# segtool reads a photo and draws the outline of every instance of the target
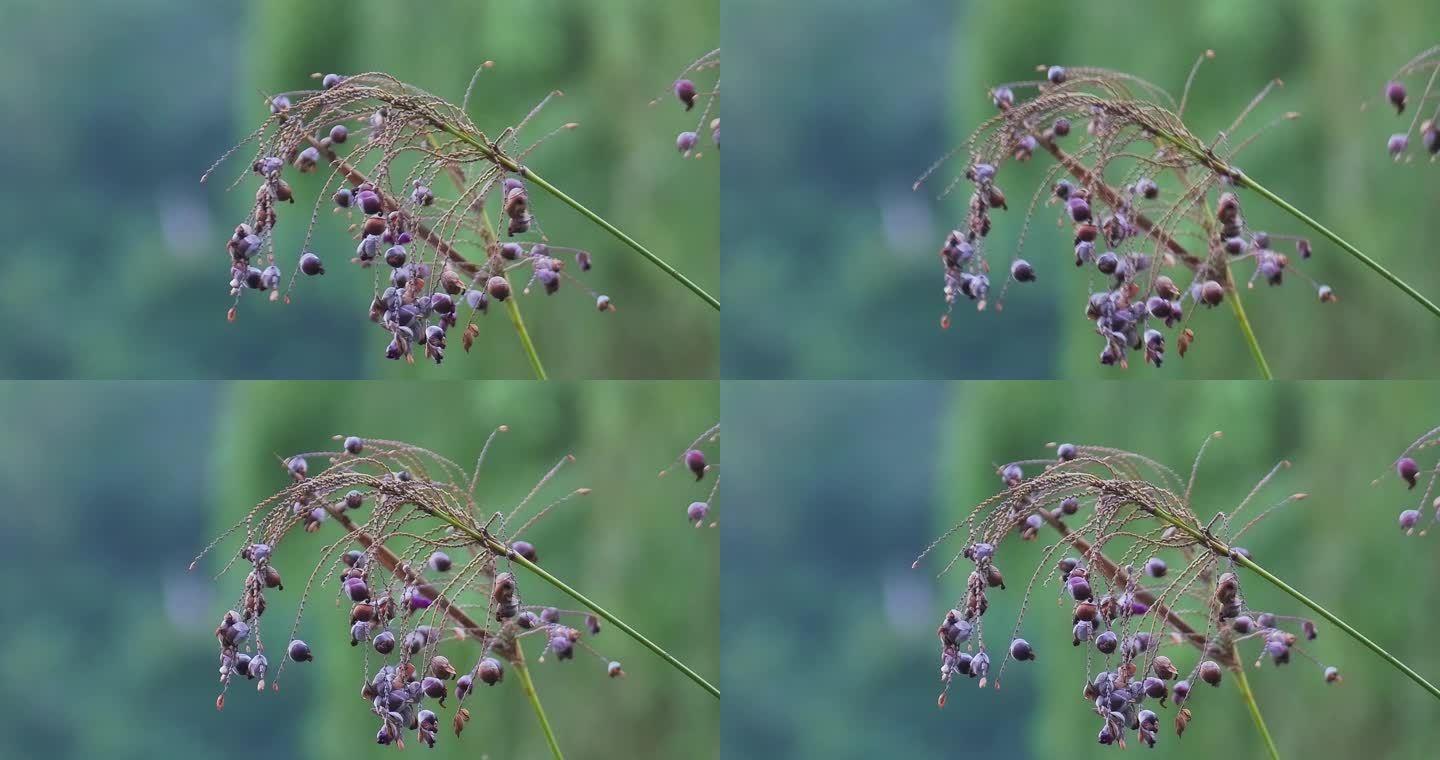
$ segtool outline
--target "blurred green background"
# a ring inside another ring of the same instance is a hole
[[[1435,535],[1405,537],[1396,526],[1397,514],[1420,499],[1392,474],[1391,463],[1410,442],[1437,423],[1436,384],[1185,382],[1133,387],[1106,383],[749,383],[725,383],[722,390],[733,513],[723,524],[722,654],[729,691],[722,716],[726,757],[1113,758],[1115,750],[1095,743],[1100,724],[1081,695],[1085,663],[1071,648],[1069,609],[1052,603],[1053,585],[1037,592],[1020,632],[1038,649],[1038,661],[1007,666],[1002,689],[977,690],[975,680],[957,679],[945,708],[937,710],[939,651],[934,629],[963,591],[965,572],[934,578],[958,543],[913,571],[910,564],[924,547],[1000,487],[995,467],[1011,460],[1051,456],[1044,443],[1054,441],[1123,447],[1187,472],[1202,440],[1214,430],[1225,432],[1207,451],[1195,492],[1197,514],[1231,509],[1281,458],[1293,461],[1252,507],[1268,505],[1300,490],[1311,497],[1274,514],[1243,537],[1255,560],[1348,621],[1433,681],[1440,677],[1440,652],[1433,643],[1434,611],[1440,603],[1440,546]],[[1343,673],[1343,683],[1326,685],[1320,667],[1297,655],[1289,666],[1252,671],[1250,679],[1283,757],[1431,758],[1440,735],[1432,697],[1344,634],[1320,620],[1319,638],[1305,649]],[[1263,758],[1264,749],[1232,683],[1196,694],[1193,723],[1181,740],[1172,735],[1173,707],[1163,711],[1159,758]],[[991,649],[1006,639],[1042,544],[1010,539],[997,549],[1010,589],[992,594],[988,620]],[[1288,596],[1241,572],[1251,608],[1295,615],[1308,612]],[[1189,668],[1195,655],[1177,648],[1175,662]],[[1251,663],[1258,654],[1253,642],[1244,651]]]
[[[472,118],[488,133],[516,123],[551,89],[566,92],[526,132],[533,139],[568,121],[582,126],[549,142],[527,161],[538,172],[636,238],[714,294],[718,289],[718,162],[681,160],[674,148],[675,135],[695,124],[672,98],[650,106],[689,62],[719,45],[718,7],[713,1],[583,3],[347,0],[241,2],[4,0],[0,53],[0,106],[7,136],[0,199],[11,221],[0,310],[21,321],[0,332],[0,378],[529,378],[530,368],[503,311],[485,318],[473,354],[454,348],[444,366],[407,366],[383,359],[388,336],[367,320],[372,274],[346,263],[355,248],[325,204],[313,247],[330,264],[326,277],[297,283],[290,306],[243,297],[238,322],[229,325],[227,237],[248,210],[256,186],[251,177],[229,194],[224,188],[249,166],[245,152],[203,186],[200,173],[267,116],[262,94],[312,87],[311,72],[386,71],[458,103],[477,64],[493,58],[472,99]],[[538,291],[520,302],[540,354],[553,378],[706,378],[717,374],[719,315],[663,273],[552,198],[536,191],[536,214],[553,243],[590,249],[597,265],[583,280],[614,299],[618,312],[597,315],[593,299],[572,286],[547,299]],[[317,174],[295,182],[298,203],[281,217],[277,250],[287,275],[297,261],[310,206],[324,180]]]
[[[939,329],[943,283],[936,253],[945,235],[963,216],[967,191],[934,201],[950,176],[912,193],[914,179],[994,111],[985,90],[992,84],[1026,78],[1042,63],[1103,66],[1133,72],[1178,93],[1195,58],[1208,47],[1218,52],[1197,78],[1186,116],[1196,132],[1211,140],[1271,77],[1287,82],[1250,121],[1253,128],[1290,109],[1304,116],[1272,132],[1240,156],[1242,169],[1351,241],[1433,300],[1440,299],[1440,270],[1432,262],[1440,236],[1440,166],[1424,161],[1395,165],[1385,152],[1386,138],[1410,123],[1383,108],[1360,111],[1361,102],[1377,100],[1389,75],[1414,54],[1437,43],[1433,2],[1215,0],[1203,3],[896,0],[881,4],[856,0],[805,0],[777,5],[756,0],[726,0],[723,7],[731,89],[745,95],[729,103],[729,134],[743,149],[730,152],[723,166],[726,293],[730,295],[721,353],[726,378],[1251,378],[1259,375],[1228,308],[1195,316],[1195,350],[1182,361],[1173,354],[1160,372],[1136,362],[1128,372],[1098,365],[1101,343],[1083,314],[1088,279],[1074,272],[1068,241],[1043,211],[1034,218],[1024,250],[1041,274],[1038,283],[1010,289],[1003,313],[957,306],[949,331]],[[1315,255],[1300,267],[1336,290],[1340,303],[1319,304],[1312,287],[1293,274],[1282,288],[1247,291],[1244,303],[1278,378],[1430,377],[1434,358],[1418,348],[1440,341],[1440,321],[1339,249],[1314,237]],[[1029,194],[1041,183],[1043,161],[1002,176],[1012,210],[996,215],[991,252],[1003,262],[1014,247]],[[1278,234],[1309,234],[1297,222],[1253,196],[1242,200],[1251,226]]]
[[[7,489],[0,570],[17,596],[6,608],[3,640],[11,657],[12,687],[0,691],[0,711],[13,729],[0,735],[0,758],[350,758],[379,756],[373,717],[357,694],[361,681],[361,654],[348,646],[345,615],[319,590],[308,606],[299,632],[318,652],[313,666],[285,668],[281,691],[258,694],[243,681],[230,690],[224,712],[215,711],[217,652],[212,629],[240,594],[243,572],[211,578],[240,539],[230,540],[191,574],[185,568],[206,543],[287,482],[277,458],[300,451],[338,449],[330,435],[348,433],[408,440],[465,463],[473,461],[490,430],[502,423],[512,428],[491,447],[480,481],[481,506],[500,510],[516,504],[566,452],[577,457],[541,495],[554,498],[583,485],[595,491],[537,522],[532,538],[546,567],[718,684],[718,534],[689,527],[683,511],[709,489],[685,477],[655,476],[718,418],[718,388],[708,383],[438,383],[274,383],[235,384],[11,383],[0,385],[0,477]],[[715,699],[611,626],[592,642],[604,656],[622,661],[627,677],[609,680],[602,664],[582,653],[572,662],[533,663],[538,647],[529,651],[537,688],[568,758],[717,757],[719,709]],[[465,701],[474,717],[460,740],[444,730],[435,757],[541,758],[550,754],[517,680],[510,679]],[[283,637],[313,562],[306,556],[340,535],[329,525],[318,534],[293,536],[276,556],[287,589],[269,594],[269,637]],[[569,598],[522,574],[528,602],[575,608]],[[449,644],[457,664],[474,660],[464,644]],[[455,704],[437,710],[447,726]]]

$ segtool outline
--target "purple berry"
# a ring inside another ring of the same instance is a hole
[[[684,464],[691,473],[695,475],[695,479],[698,481],[702,479],[706,471],[706,459],[702,451],[691,449],[686,452],[684,456]]]
[[[1419,473],[1419,467],[1415,460],[1409,457],[1403,457],[1397,461],[1396,466],[1397,474],[1408,483],[1409,488],[1412,489],[1417,485],[1417,477]]]
[[[287,653],[290,659],[298,663],[312,661],[313,657],[311,650],[308,644],[301,640],[297,639],[291,641],[287,648]]]
[[[1068,443],[1062,443],[1057,448],[1057,456],[1060,461],[1070,461],[1074,459],[1078,456],[1078,451],[1075,445]]]
[[[1388,139],[1387,146],[1387,150],[1393,158],[1397,158],[1407,150],[1408,146],[1408,135],[1398,133],[1393,135]]]
[[[361,438],[354,436],[349,436],[344,441],[344,448],[346,452],[352,455],[358,455],[364,450],[364,443]]]
[[[308,276],[323,275],[325,271],[322,261],[317,255],[308,252],[301,256],[300,263],[301,271]]]
[[[1034,268],[1025,259],[1016,259],[1011,266],[1011,275],[1017,282],[1030,282],[1036,280],[1036,274]]]
[[[334,195],[334,201],[339,208],[348,208],[352,205],[354,198],[353,192],[348,188],[340,188]]]
[[[486,291],[488,295],[498,301],[505,301],[511,295],[511,287],[508,281],[502,276],[497,275],[490,277],[486,284]]]
[[[992,91],[992,103],[998,108],[1003,110],[1013,105],[1015,99],[1013,91],[1007,87],[1001,87]]]
[[[488,657],[481,660],[477,667],[477,674],[481,682],[492,686],[500,682],[503,678],[503,667],[500,661]]]
[[[1385,92],[1385,96],[1390,103],[1396,108],[1397,114],[1403,113],[1407,100],[1407,92],[1405,86],[1401,83],[1397,81],[1391,81],[1386,85]]]
[[[674,92],[676,96],[685,106],[685,110],[688,111],[694,107],[697,95],[697,89],[695,85],[691,80],[686,79],[682,79],[675,82],[674,87]]]
[[[1402,530],[1408,532],[1414,529],[1421,519],[1421,513],[1417,510],[1409,509],[1402,512],[1399,517],[1399,525]]]
[[[334,125],[330,131],[329,136],[332,143],[341,144],[347,141],[348,137],[348,128],[343,125]]]
[[[1013,659],[1023,661],[1037,659],[1032,647],[1024,638],[1016,638],[1011,643],[1009,649],[1010,655]]]
[[[373,637],[372,645],[376,652],[382,655],[388,655],[394,650],[396,643],[393,633],[389,631],[385,631]]]
[[[1118,647],[1119,643],[1118,636],[1112,631],[1104,631],[1095,638],[1095,645],[1097,650],[1103,654],[1109,655],[1114,653]]]
[[[1090,220],[1091,216],[1091,212],[1089,204],[1084,198],[1078,197],[1071,197],[1067,202],[1067,209],[1072,219],[1076,222],[1085,222]]]
[[[687,518],[694,526],[699,527],[707,517],[709,508],[706,502],[697,501],[691,503],[687,509]]]
[[[1212,686],[1218,687],[1222,679],[1222,670],[1218,663],[1211,660],[1206,660],[1201,663],[1199,667],[1199,675],[1204,682]]]
[[[1075,575],[1069,578],[1068,585],[1071,595],[1076,601],[1085,601],[1091,598],[1092,591],[1087,579],[1081,576]]]
[[[1164,577],[1168,571],[1167,564],[1161,559],[1157,557],[1152,557],[1147,561],[1145,569],[1146,573],[1151,577],[1158,578]]]
[[[427,564],[433,571],[442,573],[447,572],[452,568],[452,560],[445,552],[435,551],[430,557]]]
[[[1064,67],[1058,66],[1050,66],[1047,72],[1047,78],[1050,83],[1054,85],[1061,85],[1067,80],[1067,73]]]
[[[688,154],[694,147],[698,140],[696,133],[691,131],[680,132],[676,139],[676,147],[678,151],[683,154]]]
[[[511,551],[520,556],[533,563],[538,563],[538,556],[534,547],[531,543],[521,540],[517,540],[512,543],[510,547]]]

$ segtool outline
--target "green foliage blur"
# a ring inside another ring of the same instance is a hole
[[[1440,677],[1440,660],[1430,627],[1440,594],[1432,580],[1440,571],[1438,536],[1404,536],[1395,518],[1422,498],[1393,475],[1392,462],[1406,446],[1436,424],[1435,383],[1333,383],[1185,382],[1127,388],[1108,383],[788,383],[726,383],[722,391],[733,485],[728,495],[741,512],[725,522],[721,645],[729,691],[722,723],[727,757],[1112,758],[1116,750],[1095,743],[1100,723],[1083,697],[1085,659],[1071,647],[1069,606],[1054,602],[1055,585],[1037,587],[1018,633],[1036,646],[1038,661],[1007,665],[1000,688],[977,689],[975,680],[956,679],[944,709],[937,709],[939,654],[935,626],[963,592],[966,562],[938,581],[935,575],[961,546],[955,540],[912,571],[919,552],[1002,486],[995,470],[1006,461],[1054,456],[1045,443],[1066,441],[1136,450],[1186,474],[1204,437],[1223,430],[1204,456],[1194,496],[1197,514],[1232,509],[1280,459],[1292,461],[1250,507],[1250,515],[1296,491],[1310,496],[1273,514],[1243,537],[1257,562],[1333,611],[1433,681]],[[1320,663],[1296,655],[1290,665],[1248,671],[1262,709],[1283,757],[1431,758],[1439,737],[1433,697],[1321,619],[1317,641],[1304,646]],[[1265,751],[1232,683],[1216,689],[1196,688],[1193,721],[1182,739],[1172,734],[1173,706],[1161,711],[1162,734],[1156,758],[1263,758]],[[991,654],[1008,643],[1019,604],[1047,540],[1027,543],[1012,537],[996,550],[1009,589],[991,593],[986,632]],[[1242,583],[1252,609],[1305,616],[1307,608],[1242,570]],[[1170,653],[1183,670],[1194,663],[1195,654],[1180,647]],[[1338,666],[1344,682],[1324,684],[1324,665]],[[1259,644],[1242,649],[1253,665]],[[1420,462],[1434,465],[1434,448]]]
[[[725,291],[730,295],[721,365],[725,378],[1258,378],[1259,374],[1229,308],[1194,315],[1194,349],[1181,361],[1172,346],[1165,368],[1157,371],[1136,361],[1127,372],[1099,366],[1100,340],[1084,315],[1088,279],[1075,271],[1067,236],[1042,209],[1029,227],[1024,254],[1039,269],[1039,282],[1010,288],[1002,312],[958,304],[949,330],[940,330],[943,282],[936,253],[946,233],[963,218],[968,191],[934,200],[963,164],[913,193],[913,180],[994,112],[985,90],[991,85],[1033,77],[1037,64],[1102,66],[1134,73],[1178,93],[1195,58],[1207,48],[1218,53],[1198,74],[1186,115],[1195,132],[1211,140],[1271,78],[1286,82],[1247,123],[1252,129],[1289,110],[1303,112],[1247,149],[1237,162],[1246,172],[1365,251],[1433,300],[1440,299],[1440,271],[1432,263],[1439,232],[1440,168],[1422,158],[1397,166],[1386,153],[1386,139],[1411,123],[1377,102],[1391,73],[1420,50],[1438,44],[1433,2],[1215,0],[1201,3],[895,0],[887,3],[803,0],[777,6],[757,0],[726,0],[731,88],[745,95],[729,104],[731,142],[747,146],[728,155],[724,167]],[[1292,273],[1283,287],[1245,290],[1245,306],[1275,375],[1281,378],[1428,378],[1435,363],[1424,347],[1440,341],[1440,321],[1375,274],[1259,197],[1241,194],[1247,219],[1255,229],[1312,237],[1315,257],[1294,266],[1335,289],[1339,303],[1320,304],[1312,286]],[[1001,263],[1016,243],[1030,194],[1041,185],[1046,160],[1001,174],[1012,210],[996,214],[990,249]]]
[[[255,188],[253,175],[228,194],[224,189],[249,167],[244,150],[204,186],[200,174],[268,115],[263,94],[314,87],[311,72],[384,71],[458,103],[477,65],[494,59],[472,99],[472,118],[490,134],[516,123],[551,90],[565,91],[521,137],[533,139],[572,120],[582,125],[549,141],[527,161],[536,171],[640,241],[713,293],[718,291],[718,161],[680,159],[674,137],[695,124],[672,97],[650,106],[689,62],[719,45],[718,7],[707,0],[660,3],[625,0],[604,3],[338,0],[193,3],[170,0],[95,3],[76,0],[5,0],[0,110],[8,114],[0,200],[10,221],[0,310],[17,320],[0,332],[0,378],[526,378],[530,368],[503,310],[483,319],[474,351],[466,355],[456,343],[444,366],[406,366],[383,359],[388,337],[367,319],[373,274],[347,263],[355,247],[324,201],[313,247],[328,263],[326,276],[298,282],[289,306],[246,294],[236,323],[229,324],[227,237],[248,210]],[[552,378],[706,378],[717,373],[719,315],[677,283],[559,202],[536,191],[536,215],[553,243],[590,249],[596,268],[582,279],[613,299],[617,312],[598,315],[593,298],[572,284],[548,299],[538,290],[521,301],[530,331]],[[293,270],[321,178],[296,180],[297,204],[282,209],[276,253],[287,276]]]
[[[298,634],[316,649],[315,663],[285,667],[278,692],[256,693],[252,682],[236,682],[218,713],[214,625],[240,595],[243,571],[212,578],[241,542],[233,536],[189,574],[185,568],[210,540],[288,482],[280,460],[295,451],[339,450],[331,435],[352,433],[412,441],[464,463],[471,462],[494,426],[508,424],[488,454],[479,485],[481,507],[508,511],[566,453],[576,457],[538,497],[540,505],[580,486],[594,488],[592,495],[563,505],[529,531],[546,568],[718,684],[718,533],[689,527],[684,508],[709,490],[685,476],[655,477],[719,417],[717,387],[706,383],[255,383],[234,384],[11,383],[0,386],[0,476],[7,485],[0,565],[12,594],[2,620],[12,683],[0,693],[0,712],[14,729],[0,734],[0,758],[358,758],[389,751],[373,744],[377,723],[360,697],[362,652],[349,647],[348,622],[327,585],[313,588]],[[716,757],[720,710],[714,698],[611,626],[590,641],[605,658],[622,661],[627,677],[610,680],[604,662],[580,651],[572,662],[537,661],[538,639],[527,649],[538,691],[567,757]],[[458,740],[447,729],[456,705],[436,709],[446,727],[433,757],[548,758],[543,737],[516,678],[466,699],[474,718]],[[263,634],[270,648],[285,640],[318,551],[341,534],[328,524],[317,535],[293,534],[275,553],[286,589],[270,593]],[[527,602],[575,609],[576,603],[521,570],[520,583]],[[441,648],[458,666],[473,664],[474,645],[456,642]]]

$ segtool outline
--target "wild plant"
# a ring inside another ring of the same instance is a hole
[[[551,296],[567,281],[590,295],[599,313],[617,308],[609,296],[591,290],[575,273],[588,273],[598,258],[588,249],[552,246],[543,231],[529,190],[539,187],[642,256],[718,310],[719,302],[644,246],[529,168],[524,162],[548,138],[579,126],[573,122],[560,125],[526,146],[518,136],[559,92],[548,95],[517,123],[490,137],[468,117],[471,96],[481,75],[494,65],[488,62],[477,70],[459,106],[384,73],[316,75],[322,88],[268,96],[269,118],[207,171],[202,182],[228,158],[247,147],[253,151],[247,171],[260,179],[250,213],[227,242],[230,264],[231,320],[235,320],[239,298],[252,291],[288,301],[297,278],[321,276],[337,257],[311,250],[315,228],[326,206],[346,222],[356,244],[351,263],[376,270],[373,292],[367,302],[368,317],[387,333],[386,358],[412,360],[417,353],[438,363],[445,358],[448,331],[461,323],[461,303],[469,310],[461,341],[468,352],[479,331],[477,322],[495,301],[503,304],[537,378],[546,374],[515,297],[538,289]],[[324,188],[314,202],[300,254],[287,273],[276,256],[274,235],[281,209],[296,200],[286,172],[313,173],[327,171]],[[509,239],[530,234],[530,241]]]
[[[1182,358],[1196,339],[1195,311],[1229,303],[1262,376],[1273,376],[1240,298],[1240,284],[1279,286],[1290,276],[1307,281],[1319,302],[1336,302],[1336,290],[1305,275],[1299,264],[1312,256],[1310,239],[1266,232],[1250,226],[1241,204],[1246,190],[1282,209],[1390,281],[1439,317],[1439,308],[1358,249],[1257,182],[1234,163],[1266,130],[1300,115],[1287,111],[1247,135],[1239,131],[1280,80],[1267,83],[1230,124],[1207,142],[1183,120],[1191,86],[1202,63],[1214,55],[1209,50],[1196,61],[1178,100],[1162,87],[1127,73],[1092,67],[1041,66],[1042,78],[995,85],[988,94],[999,113],[982,123],[964,143],[932,165],[915,184],[916,190],[956,155],[967,160],[963,174],[944,186],[942,198],[965,179],[973,186],[963,223],[947,235],[940,249],[946,309],[940,325],[948,328],[953,307],[963,297],[983,309],[993,298],[999,311],[1009,284],[1034,282],[1046,265],[1020,257],[1030,224],[1039,212],[1072,229],[1074,239],[1065,257],[1090,275],[1091,285],[1084,311],[1101,339],[1100,364],[1127,367],[1131,350],[1157,368],[1166,357],[1168,329]],[[999,293],[992,295],[991,264],[986,245],[994,212],[1007,210],[1009,201],[999,182],[1007,164],[1028,161],[1043,153],[1054,161],[1026,204],[1017,245],[1005,263]]]
[[[701,106],[697,124],[693,130],[683,131],[677,135],[675,146],[683,157],[701,158],[704,152],[699,149],[700,135],[708,131],[710,139],[716,150],[720,150],[720,122],[719,111],[720,89],[720,48],[707,53],[687,66],[675,80],[670,90],[674,97],[683,105],[686,112],[693,112],[697,104]],[[708,86],[697,83],[691,78],[714,71],[713,83]],[[661,97],[651,101],[652,106],[659,102]]]
[[[1334,614],[1266,570],[1237,542],[1276,510],[1307,498],[1300,492],[1273,500],[1261,494],[1288,462],[1277,463],[1233,509],[1202,518],[1191,498],[1206,446],[1221,434],[1206,437],[1187,477],[1142,454],[1099,446],[1054,444],[1055,458],[1015,461],[998,468],[1004,489],[981,503],[921,553],[914,566],[942,544],[959,539],[961,547],[938,572],[942,577],[963,560],[971,565],[961,597],[939,622],[941,707],[956,676],[998,685],[1009,662],[1030,663],[1047,654],[1047,640],[1023,629],[1030,603],[1052,596],[1057,604],[1074,605],[1065,633],[1049,639],[1068,642],[1087,665],[1082,696],[1099,721],[1098,743],[1124,747],[1129,736],[1153,748],[1161,739],[1162,714],[1178,736],[1195,720],[1194,708],[1208,689],[1230,681],[1248,708],[1271,757],[1279,756],[1248,682],[1247,662],[1286,665],[1299,660],[1316,667],[1316,682],[1339,683],[1340,672],[1314,659],[1305,646],[1320,634],[1315,620],[1252,607],[1245,589],[1257,578],[1278,588],[1369,649],[1440,699],[1440,690]],[[1007,537],[1033,542],[1051,530],[1059,539],[1043,547],[1041,560],[1024,587],[1018,616],[993,662],[983,627],[991,596],[1008,588],[999,566]]]
[[[692,475],[697,483],[704,480],[707,474],[714,472],[708,494],[704,500],[691,502],[686,509],[686,517],[693,526],[697,528],[704,526],[717,527],[719,521],[709,520],[711,509],[717,499],[720,484],[719,463],[708,459],[705,449],[714,447],[719,442],[721,426],[717,423],[699,436],[664,470],[659,473],[659,477],[664,477],[671,472],[682,468]]]
[[[1440,521],[1440,494],[1436,494],[1436,483],[1440,473],[1440,460],[1422,467],[1416,458],[1429,454],[1436,459],[1433,450],[1440,445],[1440,427],[1429,431],[1411,443],[1395,461],[1394,470],[1399,479],[1406,483],[1409,490],[1413,491],[1423,479],[1424,484],[1417,507],[1404,509],[1398,516],[1399,528],[1408,535],[1418,532],[1423,536],[1432,522]],[[1432,516],[1431,521],[1424,521],[1424,516],[1428,510]],[[1382,481],[1377,478],[1371,485],[1377,485]],[[1426,527],[1420,527],[1423,521]]]
[[[483,515],[477,502],[480,467],[502,426],[489,435],[471,472],[437,453],[405,442],[337,436],[342,450],[300,453],[281,461],[292,482],[248,512],[244,518],[212,542],[190,566],[239,533],[243,547],[224,564],[222,575],[238,566],[245,573],[239,598],[216,627],[221,689],[215,706],[223,708],[228,688],[242,679],[277,690],[287,664],[301,667],[318,657],[350,657],[360,671],[361,695],[380,723],[375,738],[378,744],[403,746],[407,731],[432,748],[441,734],[439,710],[453,709],[449,725],[458,737],[471,715],[465,703],[512,674],[532,706],[554,757],[562,755],[529,673],[532,661],[594,660],[594,673],[618,679],[625,674],[619,662],[600,655],[591,643],[605,626],[614,626],[719,699],[719,691],[681,661],[541,566],[543,550],[529,539],[529,530],[558,506],[590,494],[589,488],[576,489],[537,507],[539,494],[571,457],[560,460],[512,510]],[[328,524],[338,525],[341,535],[320,549],[313,570],[300,588],[295,619],[283,634],[280,654],[266,645],[262,624],[269,594],[285,592],[286,585],[273,561],[293,534],[318,532]],[[316,595],[351,607],[345,629],[299,638],[304,609]],[[534,601],[522,588],[530,575],[573,599],[582,609],[566,609]],[[312,472],[310,462],[327,462],[320,472]]]
[[[1423,147],[1432,162],[1440,156],[1440,93],[1435,90],[1437,79],[1440,75],[1440,45],[1419,53],[1396,71],[1384,88],[1384,97],[1387,103],[1396,110],[1397,116],[1403,116],[1408,106],[1412,113],[1409,125],[1405,132],[1393,134],[1387,141],[1387,150],[1394,160],[1410,160],[1408,153],[1411,137],[1418,129]],[[1420,97],[1412,103],[1405,80],[1425,81]],[[1427,109],[1433,104],[1433,109],[1426,118]]]

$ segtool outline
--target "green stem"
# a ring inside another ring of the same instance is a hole
[[[520,565],[578,602],[644,646],[656,655],[681,672],[716,698],[720,698],[720,691],[692,669],[619,618],[531,561],[510,551],[508,546],[483,530],[479,530],[444,512],[430,511],[437,517],[481,544],[489,551]]]
[[[1423,306],[1434,315],[1440,318],[1440,307],[1435,304],[1377,262],[1366,255],[1354,246],[1323,225],[1238,170],[1232,169],[1237,185],[1252,190],[1295,217],[1310,227],[1373,270]]]
[[[548,377],[529,334],[522,317],[518,303],[518,293],[512,293],[511,297],[506,300],[506,309],[535,375],[537,380],[548,380]]]
[[[716,310],[720,310],[720,302],[665,261],[609,222],[532,171],[520,165],[513,159],[450,125],[436,121],[436,127],[480,150],[485,157],[508,171],[518,174],[560,200],[635,251],[680,283]]]
[[[513,295],[506,300],[506,310],[537,379],[549,380],[523,320],[517,298]],[[488,257],[497,241],[497,237],[494,228],[481,206],[476,213],[482,223],[481,235]],[[458,191],[465,192],[465,186],[463,169],[459,165],[449,164],[449,171]],[[440,146],[432,134],[426,137],[433,150],[439,151]]]
[[[1286,583],[1245,556],[1235,553],[1208,533],[1187,522],[1180,520],[1163,509],[1143,506],[1141,507],[1189,535],[1215,554],[1229,558],[1236,564],[1252,572],[1314,611],[1322,617],[1404,674],[1436,698],[1440,700],[1440,690],[1403,662],[1371,640],[1330,611]]]
[[[563,760],[563,756],[540,700],[527,666],[523,659],[518,659],[514,667],[521,681],[522,686],[539,721],[551,753],[556,760]],[[522,653],[519,658],[524,658]]]
[[[1280,754],[1266,725],[1245,672],[1243,663],[1239,663],[1233,671],[1238,688],[1251,714],[1253,720],[1266,746],[1270,757],[1274,760],[1279,760]]]
[[[1273,380],[1274,378],[1241,302],[1238,290],[1231,279],[1231,288],[1230,299],[1235,316],[1263,378],[1267,380]]]
[[[1163,131],[1157,133],[1159,137],[1200,161],[1217,173],[1231,177],[1236,186],[1251,190],[1313,229],[1401,290],[1436,316],[1440,318],[1440,307],[1340,236],[1259,183],[1239,169],[1222,161],[1202,145]]]

